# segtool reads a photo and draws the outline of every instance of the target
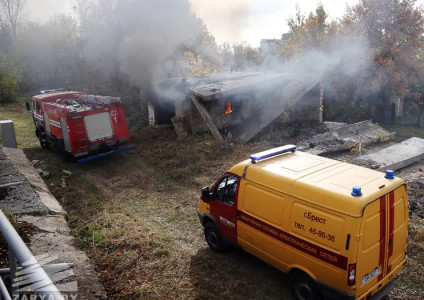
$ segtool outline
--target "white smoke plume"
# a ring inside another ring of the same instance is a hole
[[[79,9],[81,18],[82,34],[84,41],[85,56],[90,62],[94,62],[97,68],[105,72],[120,72],[126,75],[132,83],[150,93],[157,81],[167,77],[167,72],[175,68],[175,62],[172,58],[173,54],[184,44],[193,42],[202,32],[204,24],[190,11],[190,4],[184,0],[124,0],[120,1],[106,0],[100,0],[96,3],[92,2],[88,4],[81,1]]]

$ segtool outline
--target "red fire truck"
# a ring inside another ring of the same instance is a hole
[[[64,159],[71,158],[75,159],[79,162],[84,162],[115,153],[131,149],[133,147],[128,145],[130,138],[123,108],[119,98],[108,96],[88,95],[84,93],[75,91],[65,91],[51,90],[32,97],[32,112],[36,129],[35,133],[39,139],[42,148],[51,148],[58,151]],[[30,109],[29,102],[26,108]]]

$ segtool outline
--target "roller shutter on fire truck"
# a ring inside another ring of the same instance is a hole
[[[93,142],[99,140],[108,138],[113,137],[113,131],[110,118],[109,112],[105,112],[103,113],[95,114],[84,117],[84,121],[88,138],[90,142]]]

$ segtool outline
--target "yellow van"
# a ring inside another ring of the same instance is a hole
[[[205,187],[200,198],[198,212],[208,245],[212,250],[222,251],[229,245],[236,245],[290,275],[292,292],[296,299],[373,299],[381,297],[389,292],[393,285],[391,281],[406,263],[406,247],[408,223],[408,201],[405,183],[389,170],[386,174],[365,168],[298,151],[293,144],[251,155],[249,159],[236,164],[215,183],[211,189]]]

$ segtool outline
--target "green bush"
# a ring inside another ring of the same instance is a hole
[[[17,97],[16,93],[18,86],[18,79],[15,71],[9,66],[5,57],[0,57],[0,102],[7,102],[14,101]]]

